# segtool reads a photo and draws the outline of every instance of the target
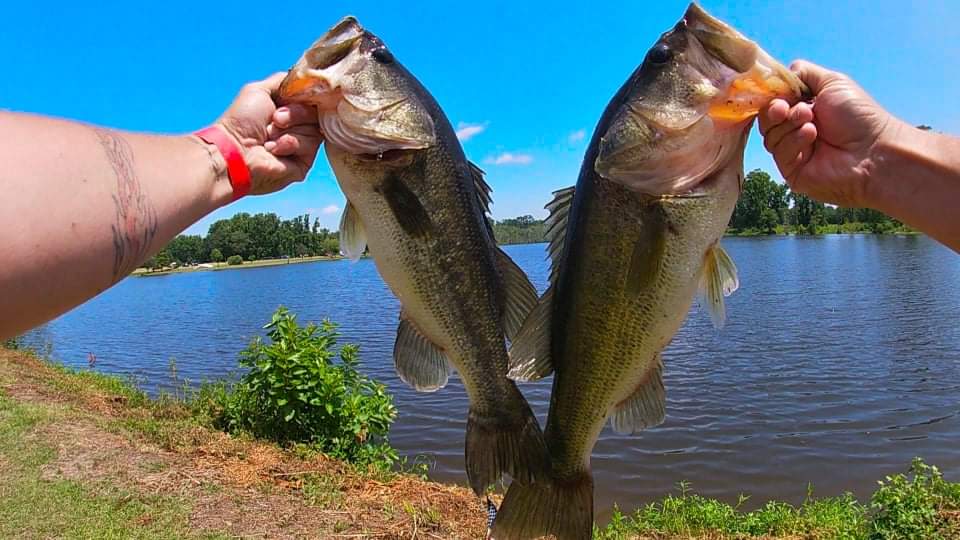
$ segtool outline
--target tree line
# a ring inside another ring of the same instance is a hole
[[[176,263],[180,265],[215,262],[231,259],[235,261],[252,261],[272,258],[335,255],[339,253],[338,234],[320,226],[319,219],[311,221],[309,213],[282,221],[275,213],[238,213],[230,218],[216,221],[210,226],[206,236],[194,235],[179,235],[155,256],[144,263],[145,268],[161,268]]]
[[[272,258],[335,255],[339,254],[338,232],[321,227],[318,218],[312,221],[309,213],[283,221],[275,213],[238,213],[230,218],[217,221],[211,225],[206,236],[194,235],[179,235],[159,253],[142,265],[148,268],[161,268],[176,263],[180,265],[225,261],[231,258],[235,261],[248,261]],[[842,208],[820,203],[801,194],[791,192],[786,185],[776,182],[764,171],[756,169],[746,175],[742,191],[729,224],[728,234],[741,235],[780,234],[815,234],[863,232],[878,233],[909,231],[902,223],[876,210],[857,208]],[[500,244],[536,243],[545,241],[545,222],[528,215],[492,222],[495,237]]]
[[[835,207],[818,202],[804,195],[793,192],[786,185],[773,181],[769,174],[759,169],[755,169],[746,175],[741,193],[730,221],[728,233],[740,235],[795,233],[800,234],[853,233],[858,232],[883,233],[909,231],[902,223],[878,211],[872,209]]]
[[[207,235],[179,235],[156,255],[145,262],[142,266],[149,269],[169,267],[174,263],[180,266],[203,263],[216,263],[230,260],[239,262],[288,257],[339,255],[339,233],[320,226],[319,219],[311,220],[308,213],[288,220],[280,219],[275,213],[238,213],[230,218],[216,221],[210,226]],[[495,236],[501,244],[542,242],[544,235],[544,222],[529,215],[493,222]]]
[[[784,184],[774,181],[769,174],[759,169],[755,169],[746,175],[741,193],[730,221],[727,233],[733,235],[853,233],[861,232],[872,233],[910,232],[909,228],[902,223],[878,211],[864,208],[846,208],[823,204],[801,194],[793,192]],[[544,221],[526,215],[521,217],[495,222],[494,229],[497,240],[503,244],[544,242]]]

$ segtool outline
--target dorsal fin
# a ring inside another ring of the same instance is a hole
[[[485,180],[485,172],[478,166],[472,162],[468,162],[472,178],[476,188],[478,200],[479,200],[481,208],[484,214],[489,213],[489,207],[492,201],[491,194],[492,190]]]
[[[502,302],[502,322],[505,335],[511,341],[515,338],[528,315],[537,304],[538,300],[537,291],[521,268],[500,248],[495,248],[495,254],[501,276]]]
[[[725,312],[724,297],[729,296],[739,288],[739,283],[736,266],[730,257],[720,245],[718,240],[706,253],[699,284],[700,301],[708,311],[715,327],[719,329],[725,324]]]
[[[492,190],[485,180],[485,173],[481,168],[471,161],[468,161],[471,175],[475,188],[478,202],[488,231],[492,240],[496,241],[493,229],[493,224],[492,219],[489,215],[489,207],[492,201],[491,194]]]
[[[574,186],[553,192],[555,197],[545,207],[550,212],[545,224],[546,228],[545,237],[549,244],[548,251],[551,262],[550,285],[535,307],[527,317],[516,337],[511,344],[508,377],[520,381],[533,381],[549,375],[554,370],[550,353],[554,288],[562,262],[569,213],[574,194]]]
[[[545,222],[546,231],[545,236],[549,245],[548,252],[551,262],[550,284],[555,283],[561,264],[567,231],[568,218],[574,195],[575,186],[573,186],[553,192],[554,198],[544,207],[549,211],[549,215]]]

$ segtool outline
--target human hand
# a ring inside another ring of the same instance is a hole
[[[791,107],[783,100],[774,100],[760,114],[759,123],[765,146],[773,155],[781,173],[792,190],[808,195],[817,200],[849,207],[869,206],[867,185],[871,177],[874,154],[882,142],[896,136],[900,122],[873,100],[860,86],[847,76],[801,60],[794,63],[791,68],[816,96],[813,104],[799,103]]]
[[[251,194],[266,194],[281,190],[293,182],[303,180],[313,163],[323,138],[319,130],[315,108],[294,104],[278,107],[273,98],[286,73],[276,73],[265,80],[251,83],[244,86],[234,101],[217,122],[239,144],[251,174]]]

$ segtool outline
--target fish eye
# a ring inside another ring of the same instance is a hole
[[[373,58],[378,62],[382,64],[389,64],[393,62],[394,58],[391,52],[383,47],[379,47],[381,48],[374,49],[372,53]]]
[[[655,64],[664,64],[670,61],[673,55],[672,51],[668,45],[664,43],[658,43],[648,52],[648,60]]]

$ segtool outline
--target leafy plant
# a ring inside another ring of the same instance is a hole
[[[330,321],[300,327],[293,314],[281,307],[273,315],[271,322],[266,326],[269,344],[257,337],[241,355],[240,365],[250,369],[232,389],[209,389],[207,399],[224,403],[220,420],[229,431],[242,431],[283,443],[296,442],[311,443],[328,455],[356,463],[387,468],[397,460],[397,453],[388,445],[387,434],[396,414],[392,399],[382,384],[370,379],[358,371],[358,346],[345,344],[336,352],[338,334]]]
[[[243,262],[243,258],[239,255],[231,255],[231,256],[227,258],[227,264],[231,266],[237,265],[241,265]]]
[[[887,476],[871,499],[871,506],[874,512],[870,538],[875,539],[946,539],[960,537],[960,523],[947,521],[944,511],[960,509],[960,484],[952,484],[944,480],[938,467],[928,465],[919,458],[915,458],[907,475]]]

